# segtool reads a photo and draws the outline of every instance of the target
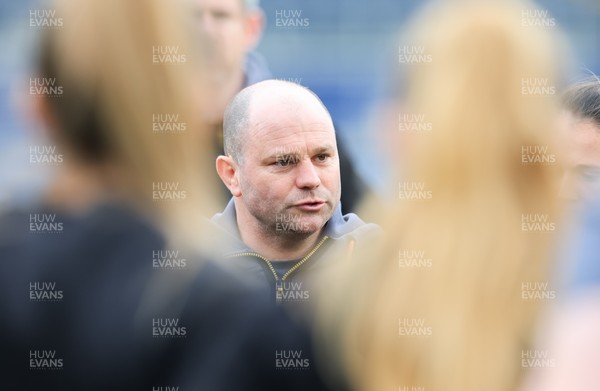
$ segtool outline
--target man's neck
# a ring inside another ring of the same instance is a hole
[[[270,260],[279,261],[299,259],[307,255],[317,244],[323,229],[311,234],[297,234],[289,232],[285,233],[277,232],[272,232],[266,228],[257,226],[243,225],[238,221],[238,225],[241,237],[243,242],[256,252]]]

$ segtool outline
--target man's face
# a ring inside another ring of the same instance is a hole
[[[192,0],[193,11],[195,20],[194,24],[197,29],[203,53],[202,59],[213,68],[230,72],[242,68],[245,54],[249,49],[250,41],[248,27],[248,15],[242,4],[242,0]]]
[[[241,207],[245,207],[257,224],[271,232],[286,234],[302,234],[309,235],[319,231],[331,217],[339,202],[341,190],[338,154],[333,126],[329,116],[319,104],[311,98],[300,104],[286,104],[272,97],[262,96],[261,103],[251,108],[249,128],[245,136],[243,149],[244,161],[237,171],[241,193]]]
[[[565,161],[566,169],[561,188],[561,195],[565,198],[575,200],[600,195],[600,126],[588,119],[578,119],[570,113],[564,112],[561,118],[561,142],[565,149],[566,157]]]

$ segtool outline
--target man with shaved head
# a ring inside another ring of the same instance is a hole
[[[225,232],[228,242],[225,261],[243,270],[246,275],[255,275],[259,281],[269,285],[278,301],[310,300],[310,291],[305,276],[327,263],[344,256],[350,257],[358,240],[362,241],[363,237],[379,230],[374,224],[366,224],[354,214],[342,215],[340,202],[341,190],[339,163],[334,126],[327,110],[318,97],[307,88],[288,82],[271,80],[261,82],[246,88],[236,95],[225,111],[224,126],[224,154],[218,157],[216,163],[217,172],[233,197],[224,212],[213,217],[213,222]]]

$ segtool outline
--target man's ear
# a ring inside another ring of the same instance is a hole
[[[241,189],[239,184],[238,173],[238,166],[231,156],[226,156],[220,155],[216,160],[216,167],[218,175],[234,197],[238,197],[242,195]]]
[[[247,52],[253,51],[260,42],[265,25],[265,17],[264,12],[259,8],[255,8],[257,9],[247,11],[245,19],[245,27],[244,25],[246,40],[246,48]]]

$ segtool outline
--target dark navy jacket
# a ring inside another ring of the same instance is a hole
[[[235,206],[232,198],[224,211],[215,215],[211,220],[215,224],[221,243],[221,251],[222,261],[225,266],[239,273],[242,278],[270,291],[272,297],[279,300],[287,300],[296,301],[311,300],[311,291],[310,287],[316,274],[324,268],[336,262],[367,262],[367,259],[356,259],[354,255],[359,248],[374,246],[381,232],[379,226],[363,222],[356,214],[350,213],[342,216],[341,205],[337,206],[331,218],[326,224],[322,235],[314,249],[302,259],[286,261],[292,266],[303,260],[301,265],[286,276],[277,270],[277,264],[281,262],[272,262],[250,248],[242,241],[237,224]],[[361,254],[366,252],[361,250]]]
[[[210,390],[323,390],[317,375],[307,332],[243,282],[216,265],[189,254],[178,253],[175,260],[155,262],[167,249],[162,235],[143,219],[125,209],[112,205],[103,205],[83,216],[73,216],[40,209],[30,212],[10,212],[0,218],[0,390]],[[301,358],[299,364],[281,360],[292,353]]]

